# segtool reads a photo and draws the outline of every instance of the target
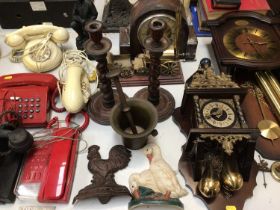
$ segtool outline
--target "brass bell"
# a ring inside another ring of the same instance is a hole
[[[243,184],[243,178],[239,171],[238,167],[237,162],[234,156],[231,156],[225,155],[223,167],[222,171],[221,178],[223,185],[224,188],[229,191],[236,191],[242,188]]]
[[[220,191],[220,182],[218,176],[215,172],[211,164],[207,164],[207,165],[204,172],[202,177],[198,184],[198,189],[203,196],[207,198],[212,198],[216,196]]]

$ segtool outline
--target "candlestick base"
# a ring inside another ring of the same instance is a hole
[[[159,88],[160,93],[160,97],[159,104],[154,107],[157,109],[158,115],[158,122],[161,122],[169,118],[172,114],[174,110],[175,106],[175,102],[174,98],[170,92],[162,88]],[[134,95],[134,98],[138,98],[146,100],[148,99],[148,88],[144,88],[140,90]]]
[[[110,112],[113,107],[112,108],[108,108],[104,107],[103,102],[103,94],[99,91],[92,96],[91,95],[89,102],[88,101],[87,111],[91,119],[95,122],[99,124],[106,125],[110,125],[110,119],[109,121],[110,113]],[[119,103],[119,98],[116,90],[113,90],[114,97],[115,101],[115,104]]]

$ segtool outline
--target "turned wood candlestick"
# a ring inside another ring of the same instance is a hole
[[[166,25],[164,21],[157,18],[153,18],[150,23],[149,26],[152,35],[144,40],[144,48],[150,52],[150,58],[151,62],[149,72],[149,83],[148,88],[142,89],[136,93],[134,97],[138,98],[147,99],[155,106],[158,112],[158,121],[163,121],[169,117],[172,113],[174,109],[175,105],[175,101],[172,95],[166,90],[160,87],[160,82],[158,78],[160,74],[160,67],[161,63],[160,59],[164,51],[169,47],[171,43],[169,39],[163,36]]]
[[[100,90],[90,98],[88,105],[88,112],[92,120],[98,123],[106,125],[110,125],[109,118],[109,113],[111,109],[115,104],[115,100],[117,100],[117,92],[113,91],[111,81],[106,77],[106,73],[108,73],[107,60],[106,58],[107,54],[111,48],[112,44],[110,40],[102,36],[102,31],[103,27],[102,22],[94,20],[87,23],[85,29],[89,34],[89,39],[85,43],[84,48],[89,58],[97,61],[97,68],[100,84]]]

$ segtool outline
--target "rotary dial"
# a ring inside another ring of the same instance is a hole
[[[219,128],[225,128],[233,126],[236,120],[236,116],[234,111],[232,107],[228,104],[224,102],[218,101],[211,101],[206,103],[205,103],[203,107],[202,108],[202,115],[206,123],[212,127]]]
[[[142,46],[143,46],[144,40],[152,34],[149,33],[151,33],[149,29],[149,24],[152,19],[156,17],[161,19],[166,23],[166,27],[164,35],[165,36],[172,41],[170,42],[174,44],[176,32],[176,19],[173,17],[169,15],[165,14],[156,14],[148,17],[142,21],[138,28],[137,35],[139,41]],[[172,49],[174,45],[173,45],[169,47],[171,48],[172,46]]]
[[[229,52],[234,56],[241,59],[252,60],[264,60],[271,59],[278,54],[277,52],[280,46],[279,43],[275,42],[272,37],[269,33],[261,29],[255,27],[249,26],[238,26],[231,29],[224,35],[223,40],[224,45]]]

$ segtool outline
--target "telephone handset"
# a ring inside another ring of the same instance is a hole
[[[13,32],[6,35],[5,42],[8,45],[13,48],[12,55],[12,61],[19,62],[15,59],[21,58],[24,65],[30,70],[36,72],[44,72],[49,71],[57,67],[61,63],[62,59],[62,54],[61,50],[57,44],[61,44],[67,42],[69,38],[69,34],[67,30],[61,27],[50,25],[34,25],[30,26],[26,26]],[[22,54],[19,52],[23,51]],[[20,55],[18,58],[18,53]]]
[[[91,89],[89,80],[89,76],[86,70],[91,69],[94,74],[94,70],[92,70],[92,66],[90,67],[90,63],[88,59],[86,54],[82,51],[76,50],[69,50],[64,53],[64,57],[63,64],[59,70],[59,74],[60,82],[62,85],[61,96],[61,100],[63,105],[68,112],[73,113],[78,113],[84,108],[88,101],[91,94]],[[95,82],[95,88],[91,88],[95,91],[97,88],[98,81]]]
[[[7,110],[12,110],[17,112],[21,117],[21,121],[24,127],[41,127],[46,125],[48,120],[48,113],[50,106],[50,101],[51,95],[57,87],[57,79],[53,75],[49,74],[27,73],[22,73],[18,74],[5,75],[0,77],[0,113]]]
[[[83,68],[79,65],[70,65],[67,70],[67,78],[62,88],[62,98],[61,96],[62,103],[66,110],[71,113],[77,113],[81,111],[88,101],[90,96],[90,87],[88,77],[88,75]]]

